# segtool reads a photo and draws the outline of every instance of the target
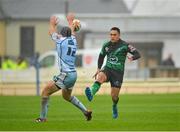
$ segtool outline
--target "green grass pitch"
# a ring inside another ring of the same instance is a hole
[[[63,100],[61,96],[52,96],[50,100],[50,104],[48,116],[48,122],[42,123],[37,123],[33,120],[38,117],[40,108],[40,97],[34,96],[0,96],[0,131],[8,130],[9,131],[18,131],[22,130],[27,131],[35,131],[39,130],[44,131],[48,130],[55,131],[63,131],[67,130],[72,131],[79,131],[104,130],[108,131],[119,130],[125,130],[129,131],[136,130],[151,131],[149,130],[159,131],[157,130],[166,131],[172,130],[180,131],[180,94],[153,94],[149,95],[120,95],[120,99],[118,107],[119,109],[119,119],[112,119],[112,106],[111,97],[107,95],[101,96],[95,96],[93,102],[88,102],[85,96],[77,96],[85,105],[93,110],[93,117],[92,121],[88,122],[85,119],[83,115],[79,110],[69,103]]]

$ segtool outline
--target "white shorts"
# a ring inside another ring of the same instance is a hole
[[[63,89],[72,89],[76,81],[77,77],[77,72],[76,71],[74,72],[66,72],[68,73],[63,72],[58,75],[53,77],[53,80],[58,88]]]

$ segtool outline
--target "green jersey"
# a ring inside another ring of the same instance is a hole
[[[107,68],[119,71],[124,71],[124,67],[127,54],[127,53],[131,53],[133,56],[133,60],[138,59],[140,56],[139,52],[131,45],[126,42],[122,40],[117,41],[119,42],[113,43],[111,41],[104,43],[103,47],[102,47],[99,58],[100,58],[100,56],[104,56],[103,57],[107,56],[107,60],[105,66],[105,68]],[[99,66],[98,67],[99,69]]]

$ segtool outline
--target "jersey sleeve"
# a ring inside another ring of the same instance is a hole
[[[55,32],[51,34],[51,39],[57,44],[62,44],[62,43],[66,38],[67,40],[67,37],[63,37],[57,33]],[[73,37],[70,37],[72,38],[75,43],[76,41],[77,40]]]
[[[100,52],[100,55],[105,56],[106,56],[106,49],[105,51],[107,43],[104,43],[102,48]]]
[[[56,42],[58,41],[58,34],[54,32],[54,33],[51,34],[51,39]]]
[[[106,44],[108,43],[104,43],[98,58],[98,68],[101,69],[104,59],[106,55],[106,49],[105,51],[106,47]]]
[[[141,57],[139,51],[133,46],[129,44],[128,45],[128,52],[133,55],[133,57],[132,55],[133,60],[139,59]]]

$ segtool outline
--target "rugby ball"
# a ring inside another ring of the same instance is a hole
[[[81,26],[80,20],[76,19],[73,20],[74,31],[76,32],[80,30]]]

